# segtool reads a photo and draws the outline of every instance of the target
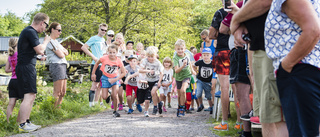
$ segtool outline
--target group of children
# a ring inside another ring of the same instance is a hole
[[[205,48],[202,53],[203,59],[193,63],[190,58],[193,57],[186,53],[186,46],[184,40],[178,39],[175,44],[175,48],[176,54],[174,55],[172,61],[170,57],[164,57],[162,64],[158,59],[157,48],[152,46],[148,47],[146,51],[143,50],[139,53],[135,54],[134,50],[130,48],[124,51],[125,59],[123,63],[118,55],[119,51],[119,46],[112,44],[108,46],[106,54],[97,61],[96,62],[92,71],[91,78],[94,82],[96,79],[95,73],[100,63],[102,63],[100,70],[104,73],[100,82],[102,90],[102,98],[106,99],[110,89],[111,91],[112,107],[114,109],[113,116],[116,117],[120,117],[120,114],[117,112],[118,108],[118,104],[122,106],[122,102],[118,101],[118,94],[121,86],[126,92],[127,103],[129,108],[127,112],[129,114],[133,113],[133,105],[136,98],[137,100],[135,104],[138,111],[142,112],[143,110],[141,106],[144,105],[144,116],[149,117],[149,111],[148,113],[149,104],[152,102],[154,106],[152,113],[154,115],[158,113],[161,115],[162,113],[167,111],[165,106],[166,102],[166,98],[168,95],[168,107],[171,107],[170,100],[171,91],[173,91],[176,86],[178,95],[178,102],[177,117],[184,116],[186,112],[190,112],[191,101],[197,97],[201,99],[202,91],[199,91],[196,96],[196,86],[194,78],[191,76],[197,74],[194,68],[199,67],[199,72],[197,76],[198,81],[203,81],[199,87],[210,93],[212,85],[208,85],[210,89],[207,88],[207,84],[202,83],[210,83],[213,73],[213,66],[210,59],[212,55],[210,48]],[[207,93],[206,98],[211,99],[211,95],[207,97]],[[119,111],[123,109],[119,107]]]

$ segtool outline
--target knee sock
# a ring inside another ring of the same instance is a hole
[[[91,90],[89,92],[89,102],[93,102],[95,94],[95,91]]]

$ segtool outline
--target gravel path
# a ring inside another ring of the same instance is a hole
[[[34,132],[14,135],[17,136],[73,136],[128,136],[132,137],[135,136],[139,137],[144,136],[180,136],[187,137],[202,136],[217,136],[208,128],[212,128],[214,126],[212,124],[208,124],[208,120],[211,115],[207,112],[204,111],[200,112],[195,112],[194,110],[192,114],[187,114],[183,117],[177,117],[176,114],[177,103],[177,99],[172,99],[172,106],[175,108],[167,108],[168,112],[164,112],[163,117],[161,117],[158,115],[151,115],[152,110],[152,106],[149,107],[149,111],[150,117],[144,117],[143,112],[141,113],[136,110],[132,114],[128,114],[124,111],[119,111],[121,117],[116,118],[112,117],[112,110],[108,110],[104,112],[98,114],[85,117],[69,121],[64,123],[42,128]],[[205,104],[205,108],[207,108],[209,104]],[[204,100],[204,104],[208,102]],[[126,106],[124,109],[128,109]]]

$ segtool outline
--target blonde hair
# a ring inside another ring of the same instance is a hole
[[[99,27],[100,29],[103,25],[103,27],[107,27],[108,29],[108,25],[104,23],[103,23],[99,25]]]
[[[146,53],[147,56],[154,56],[155,57],[158,51],[158,50],[155,46],[151,46],[147,48]]]
[[[15,48],[17,48],[18,40],[18,38],[10,38],[9,41],[9,47],[8,51],[10,56],[12,56],[15,52]]]
[[[205,29],[200,33],[200,36],[204,36],[202,35],[208,36],[209,34],[209,30]]]
[[[168,62],[169,64],[170,62],[170,66],[168,67],[172,67],[173,65],[173,63],[170,57],[166,57],[163,59],[163,63],[162,63],[164,67],[164,63]]]
[[[34,17],[33,19],[33,23],[38,24],[42,21],[49,19],[48,15],[47,15],[44,13],[37,13]]]
[[[181,39],[178,39],[175,44],[175,48],[177,46],[184,46],[185,48],[186,44],[185,46],[185,41]]]
[[[118,51],[118,46],[114,45],[116,44],[112,44],[108,47],[108,51],[111,49],[115,49],[117,53]]]
[[[144,45],[140,42],[138,43],[137,43],[136,47],[141,46],[143,47],[142,50],[144,49]]]

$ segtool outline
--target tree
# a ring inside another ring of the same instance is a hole
[[[23,20],[15,15],[13,12],[8,11],[3,17],[0,13],[0,36],[19,36],[21,31],[25,28],[27,24],[23,22]]]

